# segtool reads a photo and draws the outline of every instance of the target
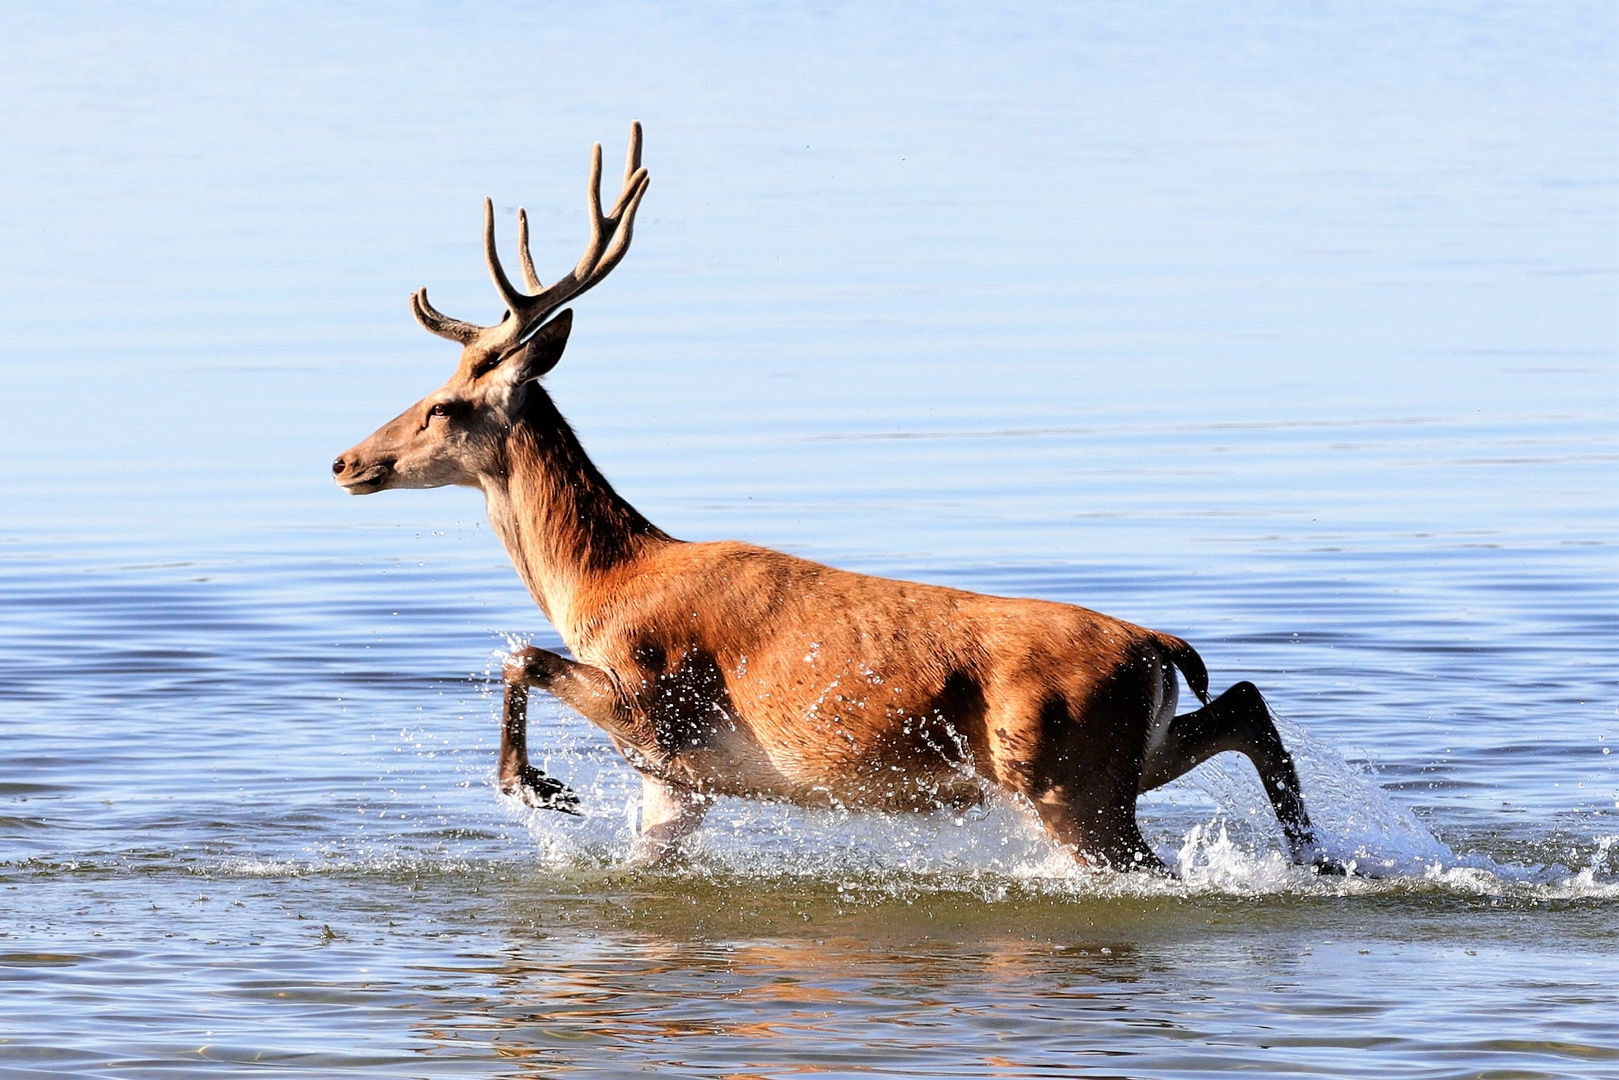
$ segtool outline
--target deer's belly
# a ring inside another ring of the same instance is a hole
[[[712,794],[785,801],[804,806],[900,811],[960,808],[981,804],[985,794],[963,740],[933,726],[897,720],[874,726],[841,721],[751,724],[726,717],[697,732],[686,729],[664,744],[663,770],[667,778]]]

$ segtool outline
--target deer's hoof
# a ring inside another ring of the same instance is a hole
[[[1350,867],[1336,859],[1324,854],[1318,854],[1310,864],[1316,873],[1322,876],[1348,876],[1350,872]]]
[[[1329,855],[1318,845],[1312,842],[1305,849],[1295,852],[1294,861],[1297,865],[1308,866],[1318,875],[1332,877],[1348,876],[1354,873],[1353,867]]]
[[[524,804],[537,809],[548,809],[575,816],[581,816],[578,810],[579,798],[567,785],[545,774],[534,766],[524,766],[517,777],[502,784],[502,793],[518,797]]]

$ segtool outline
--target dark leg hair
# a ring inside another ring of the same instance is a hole
[[[1254,763],[1287,841],[1292,860],[1300,864],[1312,864],[1324,872],[1343,872],[1340,866],[1321,852],[1303,801],[1294,761],[1283,744],[1262,695],[1251,682],[1239,682],[1209,704],[1193,712],[1173,717],[1163,742],[1151,751],[1144,763],[1138,791],[1145,792],[1172,781],[1218,753],[1229,750],[1242,752]]]

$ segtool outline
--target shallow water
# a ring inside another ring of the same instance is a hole
[[[1619,499],[1619,153],[1614,16],[1602,4],[1537,7],[1059,8],[1004,19],[965,6],[906,11],[427,10],[14,6],[1,50],[0,371],[8,397],[0,557],[0,1066],[5,1075],[616,1075],[1198,1075],[1202,1073],[1619,1076]],[[1289,867],[1247,767],[1219,760],[1141,802],[1145,831],[1181,876],[1172,882],[1078,874],[1014,808],[890,819],[727,802],[711,815],[684,864],[660,873],[624,867],[639,786],[597,731],[552,703],[535,703],[532,746],[584,795],[584,818],[522,811],[492,789],[498,656],[514,639],[556,645],[466,490],[342,497],[325,463],[445,377],[454,354],[408,322],[403,298],[425,282],[448,313],[493,318],[477,244],[479,198],[495,195],[507,244],[518,199],[531,209],[541,270],[576,258],[585,147],[598,138],[614,156],[630,115],[646,122],[653,184],[629,260],[578,308],[570,354],[548,383],[600,466],[649,517],[682,538],[741,537],[854,569],[1090,606],[1191,639],[1221,685],[1252,678],[1277,708],[1329,846],[1368,874],[1329,880]]]

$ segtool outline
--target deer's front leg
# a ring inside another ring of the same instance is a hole
[[[563,685],[576,688],[584,681],[565,670],[570,667],[600,675],[593,670],[571,662],[553,653],[533,648],[523,648],[513,653],[503,665],[504,701],[500,755],[497,775],[501,793],[515,795],[531,806],[577,815],[578,798],[567,786],[532,766],[528,756],[526,740],[528,690],[532,685],[549,690],[568,701],[556,688]]]
[[[506,703],[499,774],[502,791],[520,794],[529,804],[572,812],[578,799],[562,785],[530,766],[526,749],[526,712],[528,687],[544,689],[606,731],[615,741],[638,747],[656,745],[649,733],[635,723],[609,676],[601,669],[569,660],[548,650],[526,647],[512,652],[504,666]],[[531,797],[527,792],[533,786],[539,795]],[[560,794],[549,794],[547,787]]]
[[[618,735],[624,727],[622,702],[607,674],[600,669],[573,661],[549,651],[525,646],[513,652],[506,660],[503,673],[508,690],[515,686],[522,688],[533,687],[547,691],[611,734]]]
[[[631,852],[630,863],[636,866],[655,866],[666,862],[678,851],[681,841],[700,826],[712,801],[709,797],[687,788],[644,774],[642,774],[643,794],[641,809],[640,834]]]

